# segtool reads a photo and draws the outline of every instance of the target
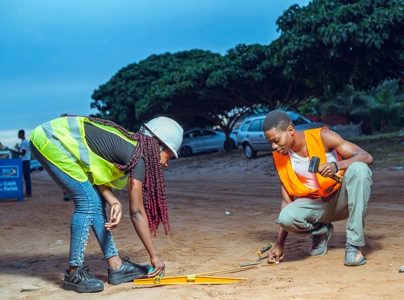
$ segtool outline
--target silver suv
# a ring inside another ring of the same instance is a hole
[[[257,151],[272,151],[272,146],[266,139],[264,135],[263,128],[263,124],[266,114],[260,115],[255,115],[248,117],[244,120],[237,133],[238,144],[243,146],[244,153],[247,158],[255,158],[257,154]],[[321,123],[312,121],[308,119],[297,113],[291,111],[287,111],[291,118],[297,130],[303,130],[328,126],[328,125]]]

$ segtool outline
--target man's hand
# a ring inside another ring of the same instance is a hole
[[[272,263],[279,264],[282,259],[284,258],[284,254],[283,253],[284,247],[280,246],[277,243],[273,248],[269,250],[268,255],[268,263],[270,264]]]
[[[26,149],[21,149],[21,151],[18,151],[14,149],[9,148],[11,149],[8,149],[9,151],[15,154],[21,155],[25,155],[26,151]]]
[[[333,163],[328,162],[319,166],[318,172],[321,176],[325,177],[329,177],[336,174],[337,172],[337,168],[335,164]]]

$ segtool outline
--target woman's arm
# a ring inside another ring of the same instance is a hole
[[[109,222],[108,222],[104,225],[107,230],[111,230],[115,228],[119,223],[122,217],[122,205],[120,202],[113,193],[111,188],[107,186],[101,185],[97,186],[97,187],[102,197],[108,202],[111,207],[110,218]]]
[[[146,249],[149,254],[151,263],[155,269],[150,273],[148,275],[148,277],[153,277],[162,274],[164,275],[165,270],[165,266],[164,264],[157,255],[151,236],[148,221],[147,215],[143,203],[142,182],[135,179],[133,184],[131,184],[129,179],[128,185],[129,201],[130,214],[132,223],[138,235]]]

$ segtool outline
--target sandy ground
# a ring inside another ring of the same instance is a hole
[[[45,172],[33,172],[33,197],[21,202],[13,200],[0,202],[0,299],[164,299],[402,299],[404,291],[404,274],[397,271],[404,263],[404,235],[400,229],[403,225],[404,205],[402,201],[404,170],[382,169],[372,169],[374,182],[371,200],[366,221],[366,246],[363,250],[368,263],[360,267],[344,267],[345,222],[336,222],[334,234],[330,241],[328,253],[323,257],[311,258],[306,255],[312,239],[288,235],[284,261],[276,266],[267,265],[265,260],[255,268],[238,272],[226,272],[214,274],[216,276],[246,278],[244,282],[219,285],[177,285],[138,287],[131,282],[112,287],[107,282],[106,263],[92,233],[87,247],[85,265],[90,266],[92,272],[105,283],[105,291],[94,294],[80,294],[64,291],[61,287],[63,273],[67,266],[69,243],[69,225],[74,203],[63,201],[61,192]],[[275,223],[280,205],[279,181],[274,169],[271,156],[265,154],[253,160],[245,159],[240,150],[229,154],[220,152],[179,159],[171,162],[165,173],[172,233],[166,236],[161,226],[154,241],[158,252],[166,265],[166,276],[178,276],[238,268],[240,264],[255,261],[257,257],[256,251],[269,242],[276,241],[278,227]],[[127,197],[124,191],[117,194],[125,205],[124,218],[113,234],[121,256],[129,256],[132,261],[139,263],[148,263],[148,256],[132,227],[128,214]],[[38,287],[39,291],[20,292],[27,285]]]

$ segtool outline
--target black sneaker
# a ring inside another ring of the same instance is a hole
[[[63,287],[65,290],[78,292],[79,293],[85,293],[98,292],[103,291],[104,287],[103,283],[95,278],[89,271],[89,266],[83,267],[78,267],[73,274],[69,275],[67,270],[63,282]]]
[[[153,267],[150,265],[140,265],[130,262],[127,256],[122,260],[122,265],[120,269],[116,270],[108,266],[108,280],[110,284],[115,285],[125,282],[133,281],[135,279],[143,277],[148,273],[148,270]]]

